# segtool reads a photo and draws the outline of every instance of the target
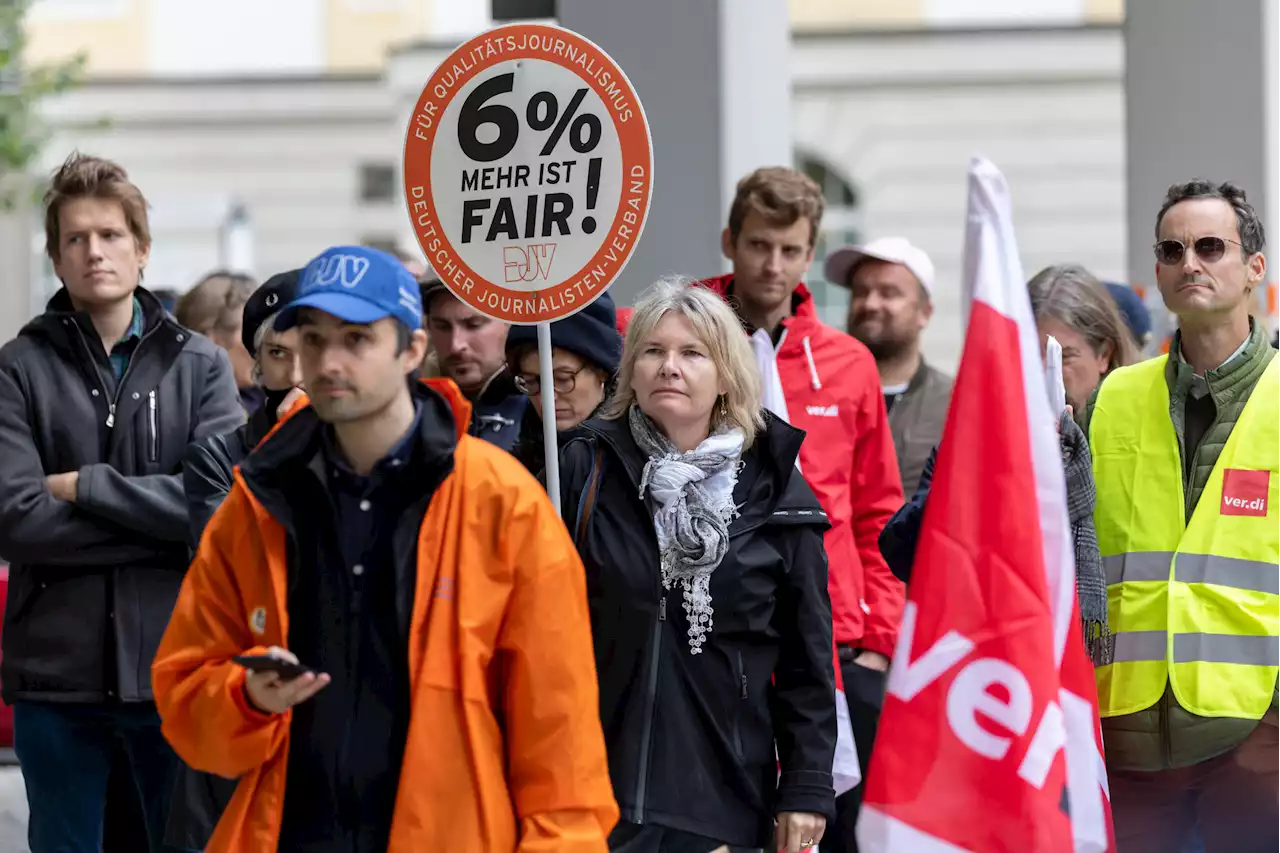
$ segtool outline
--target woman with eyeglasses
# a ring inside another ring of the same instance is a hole
[[[616,309],[612,299],[606,292],[584,309],[569,317],[551,324],[556,429],[559,434],[571,429],[594,415],[608,398],[621,357],[622,341],[616,326]],[[545,468],[543,432],[543,402],[535,326],[511,326],[506,343],[507,364],[518,390],[529,396],[531,405],[526,408],[513,454],[536,476]]]

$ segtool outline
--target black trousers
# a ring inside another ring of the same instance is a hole
[[[822,853],[857,853],[856,826],[861,804],[879,717],[883,705],[887,673],[869,669],[851,662],[859,651],[842,645],[839,651],[844,688],[849,708],[851,724],[864,782],[836,800],[837,814],[835,823],[828,827],[820,844]]]

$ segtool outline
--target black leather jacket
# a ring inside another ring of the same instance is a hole
[[[267,434],[274,424],[273,413],[265,406],[260,406],[245,424],[232,431],[210,436],[189,445],[182,463],[183,486],[188,506],[190,548],[197,549],[205,527],[230,490],[233,482],[233,471]]]

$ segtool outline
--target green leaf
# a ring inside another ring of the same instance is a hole
[[[30,204],[27,189],[11,189],[24,183],[10,179],[16,176],[29,177],[52,133],[40,113],[40,101],[76,87],[83,79],[88,58],[81,53],[62,62],[46,66],[27,66],[23,60],[26,38],[24,19],[31,0],[0,0],[0,185],[10,189],[0,190],[0,209],[11,210],[19,204]]]

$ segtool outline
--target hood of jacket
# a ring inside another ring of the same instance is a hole
[[[829,524],[826,513],[797,469],[795,463],[805,436],[804,431],[790,426],[766,410],[764,426],[757,435],[754,443],[744,454],[745,467],[734,493],[741,513],[731,527],[756,525],[782,512],[796,518],[811,518],[813,524],[826,528]],[[567,440],[576,434],[604,440],[622,464],[633,486],[639,488],[647,458],[637,445],[626,418],[608,419],[596,417],[584,422],[573,430],[562,434]]]

